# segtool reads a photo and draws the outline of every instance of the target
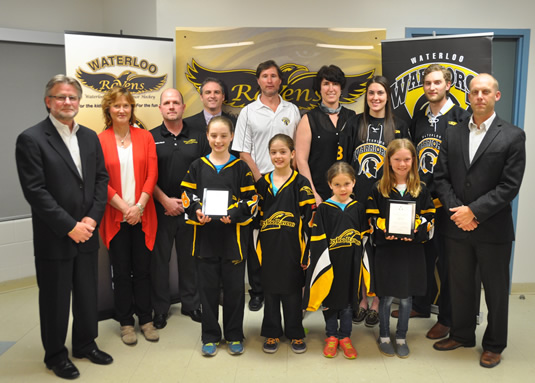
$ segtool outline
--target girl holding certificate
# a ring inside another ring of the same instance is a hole
[[[277,134],[269,142],[269,154],[275,170],[257,180],[259,199],[260,224],[257,248],[265,299],[264,316],[262,324],[261,335],[265,337],[263,351],[267,353],[276,353],[283,333],[291,342],[291,349],[296,353],[306,352],[305,334],[302,322],[302,289],[304,285],[304,270],[308,264],[307,239],[310,234],[310,222],[315,201],[314,195],[309,180],[291,168],[291,163],[295,156],[294,141],[286,134]],[[284,317],[284,331],[281,322],[281,304]]]
[[[415,146],[407,139],[395,139],[388,146],[386,151],[383,176],[375,185],[367,202],[367,212],[374,230],[374,239],[376,246],[373,273],[376,294],[379,298],[380,336],[378,340],[379,351],[386,356],[408,357],[410,352],[406,341],[406,337],[413,296],[424,295],[426,291],[426,270],[423,243],[432,236],[435,208],[425,184],[420,181]],[[389,323],[391,305],[394,297],[399,298],[400,304],[395,343],[395,348],[391,341]],[[408,225],[402,226],[405,221]]]
[[[253,176],[247,164],[229,153],[229,146],[232,142],[234,129],[231,121],[225,117],[219,116],[211,119],[207,127],[207,138],[212,151],[208,156],[199,158],[192,163],[181,185],[183,189],[182,199],[188,224],[194,225],[193,246],[192,255],[196,257],[198,271],[200,296],[202,308],[202,355],[211,356],[217,354],[217,347],[222,338],[222,332],[218,320],[218,310],[221,286],[223,290],[223,330],[229,353],[233,355],[243,354],[244,276],[245,266],[244,257],[249,244],[249,225],[257,211],[257,198]]]

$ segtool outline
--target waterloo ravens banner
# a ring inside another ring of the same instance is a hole
[[[160,94],[163,90],[174,86],[173,59],[173,44],[172,39],[151,38],[117,35],[92,34],[72,32],[65,32],[65,43],[66,71],[68,75],[77,79],[82,85],[83,95],[76,121],[98,132],[102,131],[104,127],[104,121],[101,105],[102,96],[114,86],[122,86],[129,89],[136,101],[136,109],[137,125],[142,128],[149,129],[161,124],[161,115],[158,108]]]
[[[342,92],[341,103],[348,108],[362,112],[366,81],[380,71],[381,59],[381,48],[380,43],[386,36],[386,29],[331,29],[309,28],[176,28],[176,74],[177,88],[181,91],[188,106],[185,112],[185,117],[197,113],[203,108],[199,98],[199,87],[205,78],[212,77],[220,79],[226,86],[227,99],[224,105],[225,112],[236,114],[246,105],[255,100],[259,93],[255,72],[259,63],[272,59],[281,67],[283,75],[280,93],[284,99],[297,105],[303,113],[317,106],[320,96],[313,89],[314,78],[321,66],[333,64],[339,66],[344,72],[348,81]]]
[[[101,102],[103,95],[114,86],[121,86],[129,89],[136,101],[135,114],[137,118],[136,125],[142,128],[150,129],[161,124],[162,118],[158,108],[160,95],[164,89],[173,87],[173,39],[165,39],[65,32],[66,74],[75,78],[82,84],[83,95],[76,121],[100,133],[105,128]],[[100,321],[114,316],[114,301],[110,263],[107,250],[101,240],[98,265],[98,308]],[[174,302],[178,296],[177,256],[173,254],[171,260],[170,290]]]
[[[450,100],[465,109],[469,108],[468,93],[468,84],[474,76],[480,73],[491,73],[492,67],[492,34],[473,34],[439,37],[414,38],[399,40],[387,40],[382,42],[382,67],[383,75],[388,78],[391,83],[392,105],[397,115],[409,122],[415,111],[419,110],[427,101],[423,88],[423,73],[430,64],[436,63],[442,65],[452,73],[452,83],[449,93]]]

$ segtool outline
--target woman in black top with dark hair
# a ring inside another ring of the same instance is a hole
[[[374,76],[366,84],[366,101],[364,107],[364,112],[353,117],[348,122],[345,130],[351,137],[347,143],[352,153],[351,161],[356,173],[356,182],[354,190],[355,199],[365,205],[374,184],[382,177],[384,160],[387,145],[395,138],[408,138],[408,126],[405,122],[394,115],[391,104],[390,84],[384,76]],[[368,307],[367,293],[365,283],[362,283],[362,298],[358,309],[354,314],[353,322],[358,323],[365,321],[367,327],[373,327],[378,324],[378,309],[379,301],[377,297],[374,298],[370,307]],[[369,290],[369,276],[364,278]]]
[[[354,111],[340,105],[340,98],[346,82],[345,74],[340,68],[334,65],[320,67],[315,80],[315,90],[322,97],[318,106],[303,116],[297,128],[296,135],[296,161],[299,172],[309,179],[316,201],[317,205],[331,196],[331,191],[327,183],[326,173],[330,166],[337,161],[347,158],[342,149],[342,138],[344,129],[349,118],[355,115]]]

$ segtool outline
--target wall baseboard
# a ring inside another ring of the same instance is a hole
[[[535,294],[535,283],[512,283],[511,290],[511,294]]]
[[[8,281],[0,282],[0,293],[4,293],[17,290],[24,289],[37,286],[36,276],[30,276],[28,277],[22,278]]]

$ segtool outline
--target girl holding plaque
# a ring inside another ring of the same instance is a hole
[[[229,147],[233,138],[233,124],[228,118],[220,116],[211,119],[207,127],[207,138],[212,151],[208,156],[199,158],[192,163],[181,185],[183,189],[182,199],[188,224],[194,225],[193,246],[193,254],[196,258],[198,270],[200,299],[202,307],[202,355],[207,356],[214,356],[223,335],[218,320],[219,303],[221,286],[223,290],[223,329],[228,351],[231,355],[243,354],[243,323],[245,295],[244,287],[245,257],[249,242],[249,225],[257,211],[257,196],[252,173],[246,163],[230,154]]]
[[[371,194],[367,202],[367,213],[373,226],[374,238],[376,246],[373,273],[375,292],[379,299],[380,336],[378,340],[379,351],[384,355],[404,358],[408,357],[410,352],[406,340],[409,318],[412,305],[412,296],[426,295],[426,269],[423,242],[432,237],[435,208],[429,192],[424,183],[420,182],[415,146],[407,139],[395,139],[387,147],[383,176],[372,189]],[[389,324],[391,305],[394,297],[399,298],[400,304],[395,343],[395,348],[391,341]]]

